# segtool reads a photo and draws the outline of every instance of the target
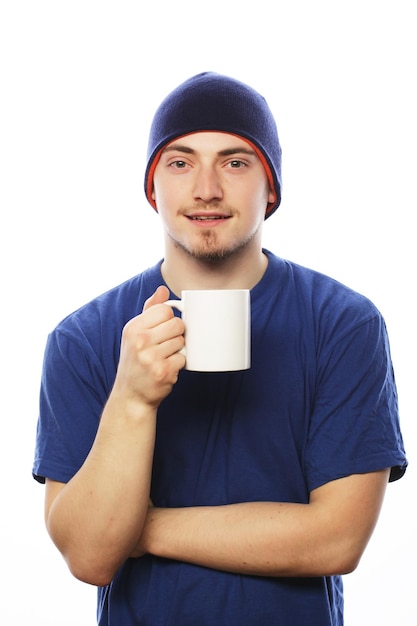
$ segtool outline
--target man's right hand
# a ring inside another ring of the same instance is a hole
[[[181,318],[174,316],[172,309],[164,304],[169,299],[169,290],[164,286],[160,286],[146,302],[142,313],[129,321],[123,329],[119,364],[114,386],[112,393],[122,394],[126,400],[137,401],[156,408],[170,392],[177,381],[179,372],[185,366],[185,357],[180,351],[184,345],[184,325]]]

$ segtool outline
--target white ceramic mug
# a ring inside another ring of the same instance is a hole
[[[235,290],[184,290],[181,294],[181,300],[170,300],[165,303],[181,311],[185,327],[185,347],[184,351],[186,359],[185,369],[193,371],[207,372],[244,370],[250,368],[250,291],[243,289]]]

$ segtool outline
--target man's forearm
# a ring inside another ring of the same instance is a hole
[[[377,519],[384,495],[388,474],[386,470],[369,474],[352,476],[331,482],[312,492],[309,504],[262,502],[249,502],[221,506],[162,509],[149,509],[141,539],[137,551],[148,552],[156,556],[183,561],[211,568],[238,573],[265,576],[321,576],[346,573],[355,569],[371,535]]]
[[[128,555],[139,536],[145,519],[149,497],[155,430],[155,411],[144,411],[136,416],[127,416],[121,405],[110,400],[104,411],[95,442],[84,464],[77,474],[66,485],[47,482],[46,522],[50,535],[62,553],[74,575],[84,581],[99,585],[107,584]]]
[[[269,503],[246,503],[215,507],[202,507],[175,509],[153,509],[149,512],[142,540],[143,549],[157,556],[184,561],[211,568],[243,574],[266,576],[306,576],[321,575],[329,566],[319,548],[322,541],[311,528],[309,505]],[[327,542],[327,553],[330,553],[330,546]],[[313,542],[313,534],[316,538]]]

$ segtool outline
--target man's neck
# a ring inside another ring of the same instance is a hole
[[[255,253],[242,252],[217,262],[195,259],[183,251],[167,252],[161,267],[161,271],[165,281],[172,292],[179,296],[182,290],[189,289],[251,289],[260,281],[266,269],[268,262],[266,255],[260,249]]]

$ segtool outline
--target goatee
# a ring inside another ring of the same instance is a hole
[[[191,258],[206,264],[214,266],[234,256],[247,246],[252,237],[249,237],[245,240],[236,242],[226,247],[218,244],[217,236],[214,231],[207,230],[201,235],[200,244],[194,247],[190,247],[186,246],[176,239],[174,242],[176,247],[186,252]]]

